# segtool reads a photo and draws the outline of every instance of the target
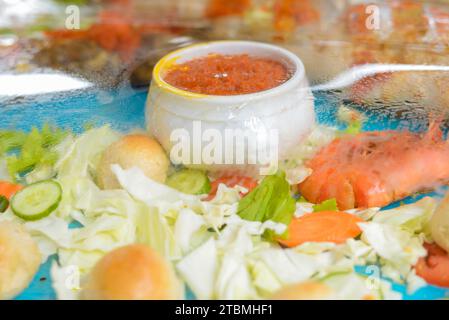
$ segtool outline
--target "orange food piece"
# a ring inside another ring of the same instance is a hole
[[[431,244],[425,243],[424,246],[427,249],[428,253],[427,257],[421,258],[418,262],[415,267],[417,275],[425,279],[428,283],[439,286],[445,287],[449,287],[449,254],[436,244]]]
[[[74,40],[85,39],[88,35],[87,30],[70,30],[63,29],[59,30],[52,30],[46,31],[44,32],[47,37],[52,39],[59,40]]]
[[[271,59],[249,56],[248,54],[230,55],[212,54],[207,56],[191,60],[175,66],[164,75],[164,80],[168,83],[178,88],[192,92],[213,95],[235,95],[252,93],[270,89],[274,87],[278,86],[289,79],[290,75],[286,67],[280,62]]]
[[[251,4],[251,0],[210,0],[206,9],[205,16],[211,18],[215,18],[227,16],[238,15],[242,14],[249,8]]]
[[[366,11],[367,7],[372,4],[358,4],[350,6],[348,10],[345,14],[346,24],[347,24],[348,32],[353,35],[363,34],[364,35],[373,31],[366,27],[366,22],[369,14]]]
[[[284,240],[282,239],[278,240],[283,246],[292,247],[297,246],[306,242],[324,242],[343,243],[348,239],[356,237],[361,233],[361,230],[356,223],[363,222],[362,219],[354,215],[348,213],[335,211],[321,211],[323,212],[318,212],[306,214],[298,218],[294,218],[291,222],[288,228],[288,238]]]
[[[396,39],[407,42],[416,41],[427,33],[429,26],[429,21],[428,21],[423,3],[413,0],[395,0],[390,2],[392,21],[393,39]]]
[[[46,35],[50,38],[58,40],[89,40],[93,41],[106,50],[112,52],[117,52],[124,61],[132,58],[136,50],[139,48],[141,40],[140,30],[134,27],[128,19],[113,12],[103,11],[99,18],[100,22],[91,25],[88,29],[82,30],[56,30],[46,32]]]
[[[428,132],[424,134],[413,133],[409,131],[383,131],[363,132],[356,135],[348,135],[336,139],[319,151],[307,164],[313,170],[311,175],[299,185],[299,191],[306,200],[313,203],[319,203],[328,199],[335,198],[339,209],[344,210],[355,208],[382,207],[420,191],[432,189],[449,182],[449,143],[442,139],[442,133],[439,127],[439,123],[435,122],[430,127]]]
[[[274,26],[277,31],[286,32],[290,32],[294,30],[296,26],[304,25],[318,21],[320,17],[319,11],[313,6],[312,1],[308,0],[276,0],[274,7]]]
[[[8,200],[17,192],[23,188],[23,186],[18,184],[11,183],[6,181],[0,181],[0,195],[5,196]]]
[[[116,23],[112,24],[100,24],[92,25],[89,31],[89,38],[97,42],[100,46],[109,51],[117,51],[121,56],[121,58],[125,60],[130,58],[140,45],[140,36],[136,30],[131,25],[124,23]]]
[[[257,181],[252,178],[243,176],[225,176],[214,180],[211,184],[211,189],[207,198],[208,201],[214,198],[220,184],[224,184],[228,187],[232,188],[238,185],[247,189],[247,192],[240,194],[243,196],[250,192],[258,186]]]

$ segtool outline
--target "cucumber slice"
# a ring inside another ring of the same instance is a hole
[[[14,195],[11,201],[11,208],[14,214],[23,219],[29,221],[39,220],[47,216],[58,207],[60,201],[62,196],[62,188],[58,182],[51,180],[46,180],[31,184],[18,192]]]
[[[203,171],[190,169],[184,169],[177,172],[168,177],[167,181],[167,185],[181,192],[188,194],[192,194],[196,195],[203,194],[208,194],[211,189],[211,185],[208,177]]]

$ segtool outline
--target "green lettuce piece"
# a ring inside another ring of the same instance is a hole
[[[70,131],[55,127],[54,128],[52,127],[48,124],[44,124],[41,130],[41,133],[43,141],[43,146],[46,147],[51,147],[57,144],[63,140],[67,135]]]
[[[57,3],[67,5],[71,4],[74,5],[86,5],[90,2],[87,0],[53,0]]]
[[[337,203],[335,198],[334,198],[323,201],[319,204],[315,204],[313,207],[313,212],[328,211],[338,211],[338,208]]]
[[[296,208],[295,200],[290,193],[290,187],[285,177],[285,173],[280,170],[277,174],[265,177],[259,185],[239,202],[237,214],[243,219],[251,221],[258,221],[263,222],[269,220],[287,225],[290,223]]]
[[[1,130],[0,133],[0,156],[4,155],[6,153],[18,148],[22,146],[26,138],[26,133],[21,131],[5,130]]]
[[[305,198],[304,196],[299,196],[296,201],[299,203],[308,203],[308,202]]]
[[[363,125],[363,121],[359,120],[355,120],[351,122],[350,122],[347,127],[343,130],[343,133],[348,134],[354,135],[359,134],[362,130]]]
[[[53,150],[54,146],[61,142],[64,137],[68,134],[68,131],[51,127],[46,123],[41,130],[34,127],[28,134],[21,131],[4,131],[0,133],[0,152],[7,152],[17,150],[15,154],[10,155],[6,157],[6,162],[8,171],[12,179],[16,181],[22,175],[32,170],[37,167],[53,166],[56,162],[58,158],[57,152]]]

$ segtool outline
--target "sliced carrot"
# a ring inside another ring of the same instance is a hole
[[[0,181],[0,195],[1,195],[5,196],[8,200],[17,192],[23,188],[23,186],[5,181]]]
[[[208,196],[207,200],[210,200],[214,198],[218,189],[219,184],[224,184],[229,187],[231,188],[238,185],[248,190],[247,192],[241,193],[242,197],[257,187],[257,181],[254,179],[249,177],[241,176],[224,176],[226,177],[222,177],[215,180],[211,183],[211,189]]]
[[[421,277],[431,284],[444,287],[449,287],[449,254],[436,244],[429,244],[427,243],[423,245],[427,249],[428,253],[427,257],[421,258],[415,266],[417,275]]]
[[[364,222],[361,218],[348,213],[335,211],[324,211],[307,214],[292,220],[288,228],[288,239],[279,239],[279,241],[283,246],[292,247],[308,242],[325,242],[342,243],[346,241],[347,239],[356,237],[361,233],[361,229],[357,225],[358,222]]]

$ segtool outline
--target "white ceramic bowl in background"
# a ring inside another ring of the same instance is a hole
[[[202,130],[215,129],[225,135],[225,129],[238,130],[250,130],[257,138],[259,143],[256,148],[263,148],[269,145],[267,132],[278,132],[278,160],[286,159],[293,155],[297,146],[311,130],[315,124],[315,120],[313,96],[309,88],[303,64],[297,56],[286,50],[276,46],[262,43],[245,41],[218,41],[193,45],[173,52],[162,58],[155,67],[146,105],[146,121],[148,130],[162,145],[169,155],[176,142],[169,139],[174,130],[185,129],[193,139],[193,123],[200,121]],[[281,62],[292,72],[291,78],[282,84],[271,89],[249,94],[222,96],[206,95],[185,91],[170,85],[163,80],[164,75],[174,63],[179,64],[195,58],[204,57],[211,53],[224,54],[247,54],[251,56],[267,58]],[[260,171],[260,163],[253,164],[247,158],[244,164],[231,164],[201,163],[201,166],[212,172],[221,171],[230,171],[254,175]],[[256,147],[245,145],[247,149]],[[239,146],[235,145],[236,151]]]

